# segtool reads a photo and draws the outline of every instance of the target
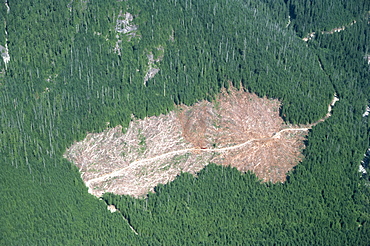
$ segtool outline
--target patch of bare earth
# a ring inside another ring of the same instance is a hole
[[[287,127],[279,116],[279,112],[280,104],[278,100],[273,100],[265,98],[259,98],[257,95],[233,89],[228,93],[224,90],[215,103],[203,102],[197,104],[191,107],[186,107],[183,113],[179,117],[182,124],[183,134],[185,138],[195,146],[202,149],[220,149],[216,153],[209,161],[226,166],[232,166],[243,172],[250,170],[255,172],[257,176],[266,181],[278,182],[286,180],[286,173],[302,159],[301,151],[304,147],[303,141],[306,134],[306,130],[290,131],[281,132],[278,139],[272,136]],[[221,150],[225,147],[241,145],[240,147]]]
[[[287,126],[279,116],[280,102],[276,100],[261,98],[253,94],[231,88],[228,93],[224,90],[213,103],[202,101],[192,106],[180,106],[176,111],[157,117],[150,117],[143,120],[135,120],[130,123],[126,133],[122,133],[122,127],[118,126],[100,133],[88,134],[85,139],[72,145],[65,153],[65,157],[79,167],[82,178],[89,188],[89,192],[99,197],[105,192],[112,192],[116,194],[127,194],[137,197],[145,195],[159,183],[164,184],[171,181],[182,172],[188,172],[195,174],[211,162],[226,166],[230,165],[243,172],[250,170],[265,181],[282,182],[286,179],[286,173],[302,159],[301,151],[304,147],[303,141],[308,129],[295,126]]]

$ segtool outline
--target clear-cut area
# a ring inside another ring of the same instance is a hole
[[[81,173],[81,177],[89,188],[89,193],[99,196],[106,192],[131,195],[137,197],[142,196],[153,190],[158,183],[164,184],[173,180],[182,172],[189,172],[195,174],[210,163],[234,167],[243,172],[252,171],[260,178],[265,181],[284,182],[286,178],[286,173],[302,160],[303,141],[310,126],[291,126],[285,124],[279,114],[280,103],[277,99],[260,98],[254,94],[232,88],[225,90],[212,102],[202,101],[192,106],[180,106],[174,111],[166,115],[149,117],[142,120],[133,120],[123,134],[121,126],[105,130],[101,133],[91,133],[82,141],[74,143],[66,152],[64,156],[78,167]]]

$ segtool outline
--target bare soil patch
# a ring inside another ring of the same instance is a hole
[[[303,157],[301,153],[304,146],[303,142],[308,129],[296,126],[287,126],[279,116],[280,101],[274,99],[260,98],[254,94],[230,88],[228,92],[224,89],[214,102],[202,101],[192,106],[179,106],[177,110],[168,114],[157,117],[149,117],[143,120],[133,120],[124,135],[121,126],[106,130],[101,133],[88,134],[85,139],[72,145],[66,152],[64,156],[78,166],[83,180],[89,188],[89,192],[99,197],[105,192],[112,192],[116,194],[127,194],[137,197],[145,195],[149,192],[159,183],[164,184],[171,181],[182,172],[188,172],[195,174],[211,162],[226,166],[232,166],[243,172],[250,170],[265,181],[284,182],[287,172],[301,161]]]
[[[250,170],[255,172],[257,176],[265,181],[282,182],[286,179],[286,173],[302,159],[301,151],[304,147],[303,141],[306,131],[284,132],[280,133],[278,138],[272,138],[273,135],[287,127],[279,115],[280,102],[276,100],[261,98],[254,94],[238,91],[232,88],[228,93],[224,89],[221,94],[214,103],[204,102],[199,103],[191,107],[186,107],[183,113],[179,117],[182,124],[183,136],[196,147],[203,149],[214,149],[223,148],[240,144],[252,140],[254,140],[245,145],[237,148],[219,152],[210,159],[210,162],[227,166],[232,166],[243,172]]]

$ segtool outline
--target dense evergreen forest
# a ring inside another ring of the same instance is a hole
[[[357,171],[369,145],[369,120],[362,115],[370,101],[369,65],[366,59],[369,54],[370,35],[369,18],[370,2],[366,0],[319,0],[165,0],[89,1],[71,0],[45,1],[7,0],[0,5],[0,46],[7,46],[11,59],[7,64],[1,61],[0,74],[0,203],[0,245],[7,245],[304,245],[370,245],[370,180]],[[305,159],[290,172],[286,183],[263,183],[251,172],[243,174],[232,168],[209,165],[196,176],[184,173],[168,185],[159,185],[154,193],[143,199],[107,194],[101,200],[89,194],[76,167],[61,156],[74,141],[83,139],[88,132],[100,132],[107,126],[128,125],[133,115],[138,118],[166,113],[174,108],[174,104],[192,104],[202,99],[212,100],[222,87],[228,87],[228,81],[249,91],[282,101],[281,115],[287,123],[311,123],[325,116],[329,103],[336,92],[340,100],[335,106],[331,117],[311,130],[306,140]],[[131,25],[136,29],[126,33],[116,27],[125,12],[132,13]],[[355,20],[355,24],[338,33],[324,34],[320,32],[347,25]],[[153,78],[143,81],[150,66],[161,69]],[[105,203],[116,205],[122,213],[109,213]],[[301,38],[314,30],[318,35],[305,43]],[[153,66],[147,63],[150,52],[158,61]],[[128,223],[136,230],[136,235],[130,228]]]

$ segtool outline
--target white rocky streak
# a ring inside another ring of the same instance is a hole
[[[1,57],[2,57],[5,64],[5,69],[7,69],[7,64],[9,63],[10,59],[9,51],[7,43],[8,41],[7,37],[8,35],[6,28],[7,24],[5,19],[4,24],[5,39],[5,47],[1,45],[0,44],[0,49]],[[8,5],[8,0],[5,0],[5,5],[7,9],[7,14],[9,14],[10,10],[9,3]]]
[[[360,164],[359,167],[359,172],[363,173],[361,174],[366,174],[367,172],[365,168]]]
[[[10,57],[7,44],[6,42],[5,47],[0,45],[0,47],[1,55],[4,61],[4,62],[6,66],[9,61],[10,61]],[[6,40],[7,42],[7,39]]]
[[[364,155],[364,159],[361,162],[359,166],[359,167],[358,171],[363,174],[367,174],[367,171],[364,166],[368,165],[366,164],[365,165],[365,160],[370,157],[367,156],[370,155],[370,149],[369,147]],[[368,161],[367,159],[366,163],[367,161]]]
[[[370,113],[370,106],[367,106],[366,110],[363,114],[362,116],[365,117],[369,115]]]
[[[369,66],[370,64],[370,55],[368,54],[369,55],[365,55],[364,57],[365,61],[366,59]]]
[[[117,211],[117,208],[113,205],[108,205],[107,208],[111,213],[113,213]]]
[[[8,15],[10,11],[10,8],[8,4],[8,0],[5,0],[5,3],[7,10]]]
[[[328,112],[326,116],[326,117],[330,117],[331,115],[332,109],[335,105],[336,102],[340,100],[339,99],[336,93],[334,93],[333,98],[331,102],[328,106]]]
[[[292,17],[288,16],[288,22],[286,26],[287,29],[291,23],[291,18]]]

